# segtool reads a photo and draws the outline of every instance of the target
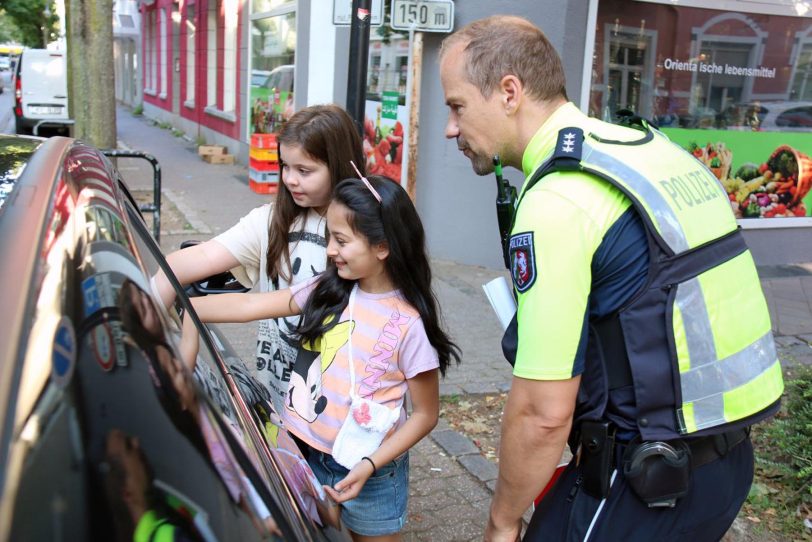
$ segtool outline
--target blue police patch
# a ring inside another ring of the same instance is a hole
[[[511,273],[515,288],[518,292],[522,293],[528,290],[534,284],[536,277],[536,265],[534,251],[533,232],[526,232],[517,234],[511,236],[509,246],[509,254],[511,269]]]

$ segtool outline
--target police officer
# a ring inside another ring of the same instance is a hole
[[[516,540],[521,530],[521,516],[551,478],[567,441],[575,457],[535,510],[525,540],[718,540],[727,530],[748,493],[753,473],[753,457],[747,427],[777,411],[783,386],[766,304],[751,256],[740,235],[725,193],[707,169],[642,119],[629,116],[624,127],[589,118],[567,101],[563,70],[558,55],[540,30],[520,17],[496,16],[471,23],[444,40],[440,55],[441,79],[450,113],[446,129],[480,176],[492,172],[494,154],[526,175],[506,249],[519,309],[502,342],[514,376],[503,414],[498,478],[485,535],[486,540]]]

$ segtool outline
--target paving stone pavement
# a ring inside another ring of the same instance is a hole
[[[411,479],[408,522],[403,532],[405,541],[451,542],[481,539],[497,472],[496,464],[482,456],[469,438],[451,429],[442,419],[437,428],[410,451]],[[249,191],[245,166],[211,165],[199,159],[191,142],[177,137],[120,107],[117,116],[120,146],[145,151],[157,157],[163,168],[163,193],[187,218],[189,229],[164,235],[160,242],[165,252],[177,249],[181,241],[188,239],[207,239],[233,225],[242,215],[270,198]],[[450,370],[441,384],[442,395],[494,393],[509,390],[511,375],[500,349],[501,329],[481,289],[481,285],[499,276],[507,277],[505,271],[433,259],[434,286],[447,327],[452,337],[463,349],[463,364]],[[782,361],[812,364],[812,263],[759,268]],[[254,325],[221,325],[239,355],[246,359],[252,359],[256,333]],[[132,188],[151,189],[152,179],[145,163],[121,160],[119,164],[122,175]]]

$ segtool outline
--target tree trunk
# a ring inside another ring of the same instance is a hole
[[[116,148],[115,92],[112,24],[113,0],[66,0],[69,106],[70,116],[75,121],[74,136],[100,148]]]

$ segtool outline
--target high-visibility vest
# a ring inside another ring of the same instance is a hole
[[[581,171],[605,179],[624,193],[641,215],[650,240],[650,266],[646,286],[615,315],[620,323],[613,333],[621,333],[636,403],[637,426],[644,440],[660,440],[719,433],[760,420],[776,412],[783,389],[782,373],[771,330],[770,317],[754,263],[734,218],[726,192],[708,169],[664,135],[643,122],[639,141],[610,141],[576,127],[561,129],[553,156],[543,164],[530,179],[522,194],[547,174],[554,171]],[[576,419],[601,418],[607,401],[590,412],[576,412]],[[604,364],[606,360],[587,359],[587,367]],[[588,347],[587,355],[596,350]]]
[[[159,516],[153,510],[149,510],[142,515],[137,524],[133,536],[134,542],[175,542],[175,537],[176,527],[167,520]]]

